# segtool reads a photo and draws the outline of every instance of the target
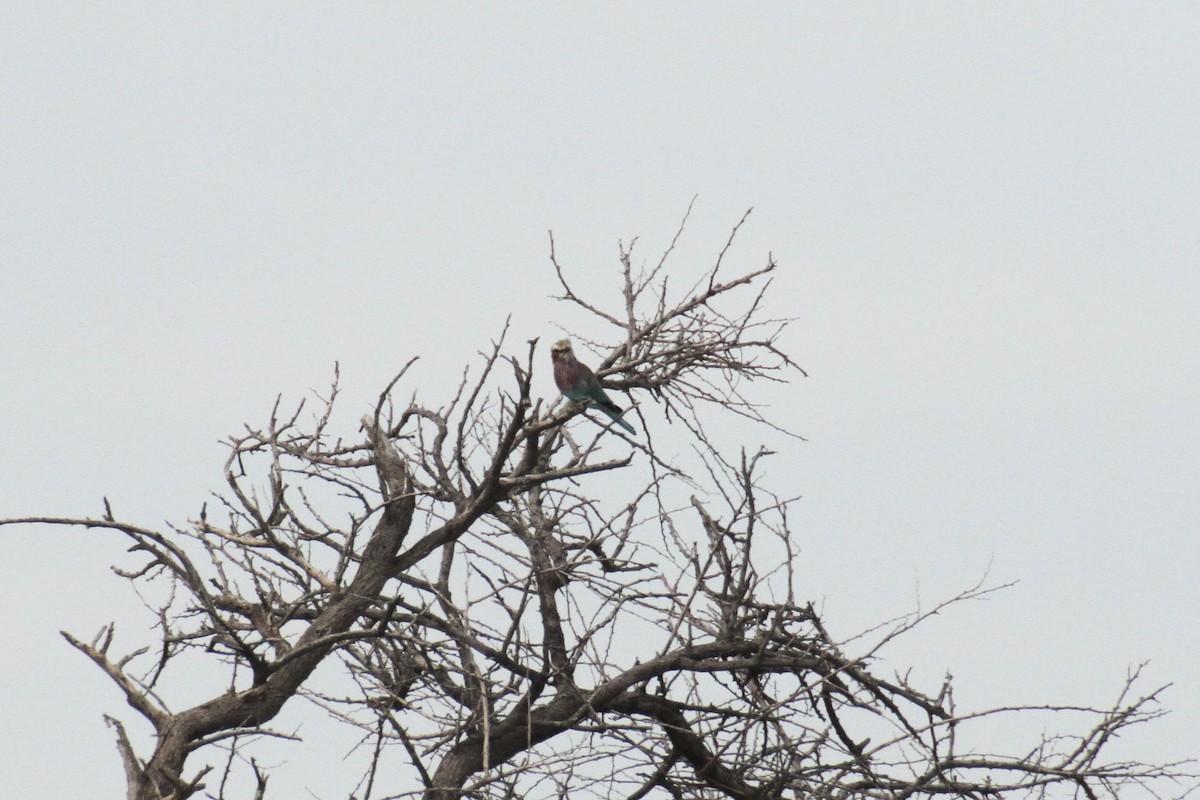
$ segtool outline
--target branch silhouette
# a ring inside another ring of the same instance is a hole
[[[571,336],[589,350],[604,388],[626,394],[641,433],[635,440],[580,415],[578,406],[533,397],[533,377],[550,373],[549,349],[536,340],[512,349],[506,328],[441,405],[395,401],[410,380],[410,360],[384,388],[354,433],[335,429],[338,378],[312,420],[303,420],[304,403],[230,439],[224,491],[185,524],[159,531],[116,520],[108,505],[98,518],[36,517],[0,523],[96,527],[129,539],[132,562],[119,572],[147,597],[159,598],[160,640],[115,657],[112,624],[89,643],[64,632],[68,642],[103,670],[155,733],[152,751],[138,755],[122,723],[111,717],[132,800],[267,795],[268,772],[251,754],[285,704],[302,697],[360,733],[373,754],[353,793],[360,798],[628,797],[841,798],[1112,796],[1135,784],[1165,797],[1186,767],[1107,760],[1114,737],[1164,712],[1132,672],[1115,704],[1090,708],[1047,705],[962,712],[954,707],[951,681],[928,690],[873,672],[875,649],[856,636],[834,639],[811,603],[798,598],[792,567],[799,557],[788,519],[790,500],[769,490],[767,447],[728,450],[713,433],[735,418],[780,447],[800,438],[767,417],[753,394],[760,382],[785,382],[805,374],[779,344],[789,319],[767,316],[774,259],[737,273],[728,263],[743,216],[710,266],[689,278],[669,265],[688,216],[661,257],[645,268],[634,267],[634,243],[621,244],[622,303],[612,310],[578,292],[551,236],[550,263],[566,307],[610,333],[606,342]],[[1011,756],[963,747],[963,730],[1001,714],[1044,715],[1074,724],[1076,732],[1049,734]],[[175,710],[157,694],[160,679],[198,657],[220,665],[229,688],[189,708]],[[927,613],[888,622],[882,643],[909,632]],[[981,583],[932,611],[994,591]],[[398,762],[408,783],[395,785],[380,770]],[[682,457],[670,454],[682,429],[691,449]]]

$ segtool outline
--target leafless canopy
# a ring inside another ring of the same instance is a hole
[[[635,264],[632,245],[620,247],[624,307],[609,310],[577,292],[551,241],[551,264],[568,311],[611,333],[604,342],[581,340],[609,392],[626,392],[641,430],[634,438],[578,407],[534,397],[532,376],[550,365],[544,345],[495,341],[443,405],[393,402],[411,379],[406,365],[364,416],[358,433],[333,430],[334,389],[318,411],[282,414],[230,441],[225,492],[185,525],[158,531],[120,521],[107,508],[99,519],[11,519],[109,529],[131,540],[134,562],[121,573],[156,604],[162,639],[128,655],[114,654],[112,626],[88,642],[63,634],[110,677],[156,735],[150,752],[138,753],[122,723],[111,718],[132,800],[267,796],[269,779],[254,750],[285,703],[307,701],[360,732],[370,766],[346,792],[360,798],[843,798],[1113,796],[1133,784],[1161,797],[1181,768],[1108,760],[1106,746],[1117,733],[1162,712],[1131,678],[1114,705],[1093,709],[1043,707],[962,712],[954,707],[950,683],[923,689],[874,671],[870,653],[831,636],[810,603],[796,596],[791,569],[800,554],[788,523],[789,501],[767,489],[765,447],[725,453],[713,432],[732,420],[778,443],[796,442],[763,416],[751,394],[760,381],[785,381],[803,372],[778,346],[786,320],[768,318],[764,304],[775,262],[729,276],[725,261],[741,221],[710,267],[698,273],[667,267],[676,242],[659,259]],[[1006,756],[965,744],[980,716],[1045,712],[1074,728]],[[159,691],[163,677],[201,658],[222,666],[228,688],[185,710],[172,710]],[[693,447],[682,456],[664,454],[663,434],[685,431]],[[901,616],[879,639],[902,634],[921,619]],[[991,591],[977,586],[955,600]]]

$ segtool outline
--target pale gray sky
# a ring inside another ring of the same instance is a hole
[[[792,518],[801,540],[803,595],[823,604],[829,625],[842,635],[972,585],[989,567],[994,581],[1020,583],[988,602],[960,608],[890,651],[888,665],[939,680],[947,667],[956,675],[960,706],[1016,702],[1110,702],[1129,667],[1148,659],[1148,683],[1176,683],[1162,698],[1175,714],[1121,743],[1122,753],[1151,760],[1200,756],[1200,589],[1200,78],[1200,8],[1190,3],[614,4],[570,6],[68,3],[7,1],[0,9],[0,403],[7,430],[0,453],[0,516],[97,514],[105,494],[120,514],[149,525],[194,514],[220,476],[223,436],[265,419],[277,392],[294,399],[325,385],[340,360],[351,420],[410,355],[423,354],[423,395],[432,400],[512,314],[516,342],[577,322],[551,295],[546,229],[553,229],[563,258],[615,292],[617,239],[641,236],[646,258],[665,247],[692,195],[699,195],[679,264],[712,257],[746,207],[755,207],[734,255],[744,268],[777,258],[774,309],[799,317],[786,342],[812,377],[768,394],[778,418],[810,441],[781,448],[770,473],[781,493],[805,495]],[[122,775],[105,711],[139,724],[100,672],[58,638],[62,627],[86,637],[116,617],[119,647],[142,643],[136,600],[107,567],[124,558],[124,543],[101,533],[26,527],[3,530],[0,748],[8,794],[29,798],[73,795],[84,773],[96,798],[122,795]],[[276,788],[333,798],[340,751],[319,771],[282,750]]]

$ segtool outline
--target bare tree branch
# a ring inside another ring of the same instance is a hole
[[[99,518],[28,517],[0,523],[94,527],[128,539],[132,561],[118,570],[154,607],[161,639],[116,658],[111,624],[90,643],[62,635],[105,672],[155,734],[153,752],[140,760],[121,723],[110,717],[132,800],[182,800],[203,789],[205,775],[220,766],[209,797],[265,797],[269,775],[252,755],[260,738],[295,739],[266,727],[296,697],[355,732],[368,765],[349,790],[368,798],[624,797],[629,798],[934,798],[1115,797],[1133,785],[1164,798],[1190,767],[1111,760],[1112,740],[1161,714],[1158,689],[1144,690],[1135,669],[1111,706],[1018,706],[966,711],[954,707],[952,680],[927,688],[875,674],[884,646],[947,609],[1003,588],[984,581],[929,609],[905,613],[862,633],[836,640],[793,580],[798,549],[787,518],[791,501],[771,491],[766,473],[773,449],[800,438],[764,415],[753,388],[805,375],[778,343],[789,319],[768,315],[774,258],[737,273],[730,262],[743,216],[709,266],[690,273],[671,264],[691,211],[659,258],[636,267],[633,240],[618,247],[622,301],[613,309],[579,292],[551,234],[549,259],[566,308],[608,332],[588,346],[604,387],[628,394],[645,435],[631,437],[588,419],[580,407],[533,397],[534,374],[550,366],[536,339],[513,352],[503,331],[463,373],[458,387],[442,405],[426,405],[411,388],[413,358],[367,403],[357,432],[335,429],[338,375],[314,412],[277,401],[266,425],[230,438],[224,491],[204,502],[196,519],[160,531],[119,520],[106,498]],[[964,733],[1001,714],[1035,716],[1047,730],[1069,725],[1012,755],[969,747]],[[155,688],[163,675],[185,673],[194,658],[221,665],[229,678],[225,690],[189,708],[173,710]],[[731,451],[718,433],[733,418],[760,432],[765,444]],[[665,446],[672,429],[686,434],[691,449]],[[409,778],[389,786],[394,766]]]

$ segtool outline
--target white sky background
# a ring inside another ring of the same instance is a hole
[[[1194,4],[906,4],[593,6],[589,11],[481,6],[9,3],[0,6],[0,395],[0,515],[99,515],[106,494],[119,515],[150,526],[194,515],[221,475],[224,436],[265,420],[277,393],[293,400],[325,387],[341,361],[346,419],[354,419],[409,356],[423,355],[414,386],[432,405],[513,315],[512,348],[559,337],[555,324],[599,331],[555,302],[546,229],[583,284],[616,300],[616,240],[639,236],[642,257],[657,258],[694,194],[700,195],[676,267],[690,271],[709,263],[746,207],[756,207],[733,253],[737,269],[779,260],[772,309],[798,318],[786,344],[812,377],[761,395],[808,443],[781,443],[768,475],[781,494],[804,494],[792,517],[802,549],[802,595],[823,605],[829,626],[842,635],[967,588],[983,575],[1019,584],[983,603],[959,607],[890,652],[890,669],[914,664],[935,690],[946,667],[956,675],[960,708],[1012,702],[1111,702],[1128,668],[1149,659],[1147,684],[1176,683],[1162,698],[1175,714],[1121,741],[1121,753],[1156,761],[1200,755],[1200,589],[1200,358],[1200,12]],[[57,635],[65,627],[85,638],[116,617],[119,649],[149,644],[135,599],[107,567],[128,561],[122,540],[96,531],[3,528],[0,740],[7,795],[33,798],[72,795],[86,774],[91,797],[122,796],[123,778],[105,711],[145,731],[105,677]],[[345,796],[339,750],[314,774],[292,757],[270,788],[281,796]],[[536,386],[547,399],[556,393],[545,369]]]

